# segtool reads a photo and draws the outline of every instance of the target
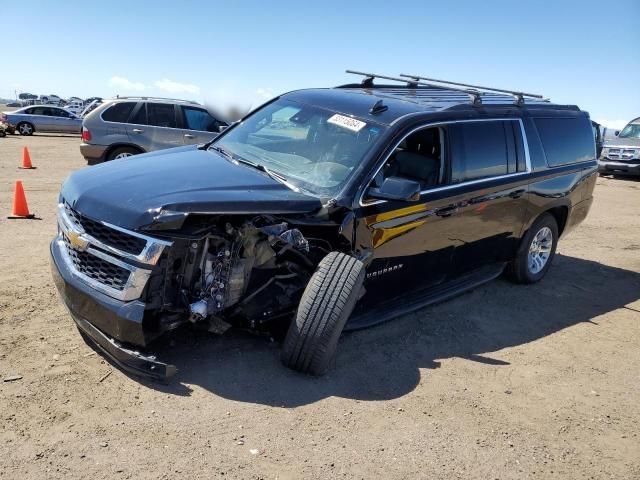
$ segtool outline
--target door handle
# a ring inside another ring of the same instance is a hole
[[[442,217],[448,217],[452,215],[458,211],[459,209],[457,205],[449,205],[451,206],[444,207],[436,210],[436,215]]]
[[[184,134],[184,137],[188,139],[192,139],[196,137],[195,136],[191,134]]]
[[[522,196],[525,192],[525,190],[516,190],[509,193],[509,197],[516,199],[522,197]]]
[[[132,132],[137,134],[144,133],[144,130],[136,128],[135,128],[131,130],[133,131]]]

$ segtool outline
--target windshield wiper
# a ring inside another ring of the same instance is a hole
[[[219,153],[224,156],[233,161],[237,161],[231,153],[219,146],[216,145],[211,147],[211,149]]]
[[[275,180],[283,184],[295,192],[299,192],[299,188],[287,181],[285,177],[278,173],[274,172],[262,164],[255,163],[244,159],[238,158],[234,158],[233,160],[251,167],[261,171],[265,173],[270,177]]]
[[[197,149],[202,150],[207,150],[214,142],[217,138],[218,137],[214,137],[214,138],[207,142],[202,144],[198,144]]]

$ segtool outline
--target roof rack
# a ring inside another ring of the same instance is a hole
[[[187,100],[171,98],[166,97],[144,96],[119,96],[114,99],[129,99],[152,100],[164,100],[176,102],[180,102],[192,104],[197,105],[201,105],[197,102],[192,100]]]
[[[403,77],[417,81],[422,80],[466,87],[470,87],[479,90],[503,93],[513,96],[517,105],[523,105],[525,101],[524,97],[528,97],[548,101],[545,97],[541,95],[503,89],[500,89],[492,87],[487,87],[443,80],[442,80],[415,75],[400,74],[400,77]]]
[[[481,96],[481,92],[474,89],[467,89],[448,86],[438,85],[421,81],[412,77],[411,79],[387,76],[378,74],[362,72],[351,70],[346,70],[347,73],[364,76],[366,77],[362,82],[362,86],[365,88],[374,88],[373,80],[376,78],[389,80],[407,83],[409,87],[415,88],[419,85],[435,88],[454,91],[464,93],[470,97],[472,104],[478,106],[482,104]]]

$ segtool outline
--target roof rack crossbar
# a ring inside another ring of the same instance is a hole
[[[411,78],[411,79],[387,76],[378,74],[362,72],[351,70],[346,70],[347,73],[364,76],[365,78],[362,83],[363,87],[368,88],[373,88],[373,80],[376,78],[407,83],[411,88],[420,85],[463,93],[469,96],[473,105],[482,105],[481,97],[481,93],[477,90],[440,85],[424,82],[419,79]]]
[[[443,80],[425,77],[417,75],[400,74],[400,77],[404,77],[410,79],[418,81],[423,80],[453,85],[475,88],[475,89],[488,91],[508,94],[514,97],[517,104],[520,105],[524,104],[524,97],[537,98],[537,99],[546,100],[543,95],[527,93],[525,92],[502,89],[491,87],[487,87]]]

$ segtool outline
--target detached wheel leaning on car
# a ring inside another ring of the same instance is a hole
[[[124,158],[132,156],[141,153],[140,151],[132,147],[120,147],[115,149],[107,156],[107,160],[112,160]]]
[[[34,129],[33,125],[27,122],[22,122],[17,125],[17,130],[21,135],[28,136],[32,135],[34,131]]]
[[[281,358],[284,365],[299,372],[315,375],[322,375],[327,371],[335,356],[339,338],[348,319],[359,297],[364,279],[365,271],[363,263],[351,256],[337,252],[331,252],[320,263],[311,278],[303,294],[294,320],[290,326],[285,339]]]
[[[515,259],[509,268],[508,273],[510,278],[517,283],[534,283],[542,279],[548,270],[555,255],[558,238],[558,226],[556,220],[551,214],[545,213],[539,217],[532,225],[523,239],[519,248]]]

